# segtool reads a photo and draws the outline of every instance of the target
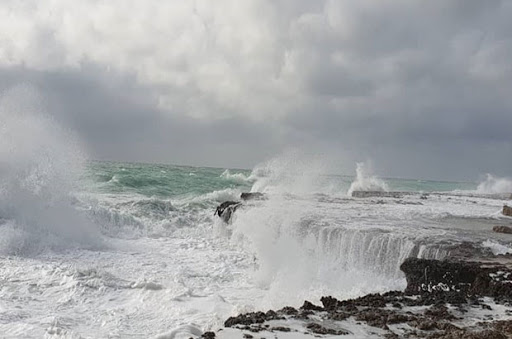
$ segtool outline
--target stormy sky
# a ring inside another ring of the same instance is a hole
[[[116,160],[247,168],[289,149],[299,150],[306,155],[321,155],[340,163],[339,171],[351,175],[357,161],[371,160],[377,173],[384,176],[457,180],[476,180],[486,172],[512,177],[512,1],[446,0],[433,1],[387,0],[331,1],[291,0],[129,1],[5,0],[0,3],[0,90],[4,93],[17,86],[29,86],[39,93],[44,109],[79,135],[92,158]]]

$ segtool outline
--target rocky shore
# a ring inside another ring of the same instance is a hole
[[[472,339],[482,338],[497,339],[512,338],[512,256],[497,256],[483,261],[454,261],[446,260],[442,261],[411,258],[405,260],[400,268],[404,273],[407,280],[407,288],[403,291],[392,291],[382,294],[370,294],[356,299],[340,300],[330,296],[321,297],[318,305],[306,300],[300,308],[286,307],[281,309],[243,314],[227,319],[224,324],[225,328],[215,332],[207,332],[202,337],[209,338],[300,338],[325,337],[356,338],[417,338],[446,339],[463,338]]]
[[[298,308],[288,306],[280,309],[248,313],[231,317],[224,322],[224,327],[214,332],[205,332],[202,338],[222,338],[227,339],[244,338],[407,338],[450,339],[460,338],[471,339],[499,339],[512,338],[512,254],[495,255],[487,248],[476,248],[474,243],[461,243],[449,249],[450,256],[444,260],[433,260],[414,258],[408,258],[401,264],[400,269],[405,275],[407,286],[404,291],[391,291],[381,294],[369,294],[355,299],[339,300],[331,296],[325,296],[317,301],[306,301]],[[235,208],[241,207],[242,202],[229,202],[218,207],[217,214],[228,223]],[[507,234],[512,233],[512,225],[508,226],[495,226],[492,231]],[[505,205],[501,214],[512,217],[512,208]],[[374,196],[366,192],[356,192],[356,197]],[[403,192],[393,192],[389,197],[399,198]]]

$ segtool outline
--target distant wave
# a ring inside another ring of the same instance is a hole
[[[219,176],[222,178],[229,180],[240,182],[244,183],[253,180],[253,178],[247,176],[242,173],[234,173],[232,174],[229,169],[227,169]]]
[[[502,178],[496,177],[491,174],[487,174],[486,179],[478,184],[476,191],[477,193],[486,194],[511,193],[512,193],[512,179],[506,178]]]

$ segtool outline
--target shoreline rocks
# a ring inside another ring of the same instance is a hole
[[[296,332],[313,337],[352,334],[347,324],[359,324],[378,337],[387,338],[428,338],[446,339],[465,338],[469,339],[484,338],[496,339],[512,338],[512,272],[511,265],[490,261],[481,262],[457,260],[458,261],[408,258],[399,266],[406,276],[407,288],[403,291],[392,291],[381,294],[369,294],[355,299],[339,300],[331,296],[320,298],[321,306],[307,301],[298,309],[288,306],[276,311],[258,312],[244,314],[226,319],[225,327],[251,333],[259,333],[258,338],[270,333],[278,339],[278,332]],[[492,314],[495,303],[506,309],[507,319],[496,319],[491,315],[471,322],[466,320],[467,314],[477,314],[482,311]],[[302,328],[285,326],[290,322],[302,324]]]
[[[506,216],[511,216],[512,218],[512,207],[510,207],[506,205],[503,206],[502,214]]]
[[[506,226],[494,226],[493,229],[494,232],[508,234],[512,234],[512,227]]]
[[[262,193],[256,192],[243,192],[240,196],[241,201],[226,201],[217,206],[216,210],[213,214],[218,216],[226,223],[230,222],[233,214],[237,209],[243,205],[243,202],[253,200],[263,200],[267,197]]]

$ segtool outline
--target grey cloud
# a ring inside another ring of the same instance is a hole
[[[0,69],[0,92],[20,84],[29,84],[37,90],[43,102],[44,111],[53,116],[59,122],[75,131],[88,146],[90,155],[94,158],[115,160],[138,161],[230,167],[245,167],[255,165],[260,158],[270,156],[269,150],[275,151],[275,142],[272,138],[271,127],[267,125],[249,122],[239,118],[227,118],[210,121],[200,120],[181,115],[172,116],[159,110],[150,90],[136,85],[134,78],[106,71],[91,65],[84,65],[82,72],[45,72],[28,70],[23,68]]]
[[[148,12],[119,10],[119,17],[97,22],[88,17],[74,16],[67,3],[56,1],[55,17],[73,17],[77,26],[56,25],[52,20],[35,23],[31,50],[12,48],[13,60],[24,67],[3,66],[0,85],[22,81],[35,82],[47,98],[55,114],[75,129],[90,146],[94,156],[102,158],[248,167],[290,146],[320,153],[339,154],[348,162],[372,158],[377,172],[382,175],[450,179],[474,179],[486,172],[512,177],[512,63],[512,4],[508,1],[469,1],[364,1],[332,1],[250,1],[238,3],[219,1],[214,8],[200,2],[178,6],[180,2],[168,2],[163,9],[152,2],[142,5]],[[138,25],[120,20],[134,14]],[[91,3],[83,2],[84,9],[100,10]],[[31,19],[31,11],[17,15]]]

